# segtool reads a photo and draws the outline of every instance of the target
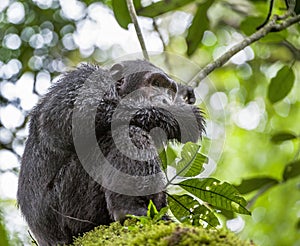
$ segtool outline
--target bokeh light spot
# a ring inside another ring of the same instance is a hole
[[[24,5],[22,3],[18,2],[14,2],[8,7],[7,12],[7,17],[8,21],[14,24],[19,24],[23,22],[25,18],[25,12]]]
[[[20,37],[16,34],[9,34],[4,37],[4,43],[7,48],[14,50],[19,49],[20,45],[21,45],[21,41]]]

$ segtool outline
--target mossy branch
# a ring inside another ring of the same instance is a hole
[[[174,246],[203,245],[237,246],[252,246],[255,244],[251,241],[244,241],[240,239],[233,233],[223,230],[217,231],[219,230],[205,229],[205,228],[188,225],[184,225],[169,221],[160,221],[155,223],[150,221],[144,223],[131,220],[125,222],[124,227],[118,222],[113,223],[109,226],[100,226],[80,237],[75,240],[73,246],[79,246],[83,245],[88,246],[113,246],[117,245],[132,246],[138,245],[161,246],[165,245]]]

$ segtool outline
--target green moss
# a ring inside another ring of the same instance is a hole
[[[100,226],[82,236],[77,238],[74,242],[73,246],[99,246],[103,245],[108,246],[116,246],[120,245],[133,246],[147,245],[152,246],[192,246],[196,245],[231,246],[242,246],[253,245],[253,243],[241,241],[235,234],[228,232],[209,229],[205,229],[200,227],[195,227],[188,225],[179,224],[172,222],[161,221],[156,223],[152,222],[147,223],[143,223],[131,219],[125,222],[124,226],[117,222],[113,223],[109,226]]]

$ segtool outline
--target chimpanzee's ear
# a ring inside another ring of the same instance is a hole
[[[123,78],[123,74],[124,66],[122,64],[118,63],[114,64],[110,69],[110,74],[115,81],[118,81]]]

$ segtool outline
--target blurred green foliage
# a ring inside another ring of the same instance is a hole
[[[0,241],[2,246],[8,246],[9,244],[7,233],[6,229],[4,225],[3,220],[2,212],[0,210],[0,235],[1,241]]]
[[[208,136],[203,142],[220,142],[226,137],[221,158],[217,160],[213,176],[221,180],[236,184],[236,188],[246,196],[253,216],[241,216],[245,223],[237,223],[233,230],[240,233],[241,237],[252,239],[259,245],[272,246],[290,245],[295,246],[300,244],[299,230],[300,192],[299,168],[300,152],[300,53],[299,24],[295,24],[286,30],[270,34],[233,57],[225,66],[214,71],[209,77],[214,88],[203,82],[196,89],[208,118],[208,123],[214,124],[213,133],[208,127]],[[116,40],[112,39],[111,47],[104,47],[95,42],[84,48],[76,38],[80,27],[87,20],[94,22],[90,11],[98,7],[107,8],[114,13],[119,24],[126,29],[130,21],[126,7],[125,0],[99,1],[92,0],[74,1],[77,12],[62,6],[68,0],[33,0],[0,1],[0,96],[1,110],[11,105],[18,109],[24,116],[29,110],[21,105],[19,97],[8,96],[7,87],[17,85],[22,77],[29,74],[33,78],[32,93],[40,96],[37,86],[45,77],[50,81],[67,68],[82,61],[105,62],[116,53],[122,55]],[[164,40],[166,51],[185,56],[202,67],[217,57],[245,36],[252,34],[265,19],[269,9],[269,1],[239,0],[198,1],[194,0],[144,1],[134,0],[138,15],[152,18],[158,26],[146,31],[155,35],[159,31]],[[26,136],[23,132],[27,122],[27,117],[16,126],[10,128],[5,122],[7,115],[0,114],[0,151],[10,151],[19,158],[21,154],[20,148],[23,144]],[[274,0],[273,14],[283,14],[286,10],[286,1]],[[6,234],[4,225],[0,222],[0,244],[5,245]],[[15,172],[15,168],[5,169],[0,166],[0,174],[7,172]],[[227,217],[236,218],[235,214],[227,215],[223,217],[226,225]],[[299,1],[296,2],[295,14],[299,14]],[[191,199],[183,196],[179,199]]]

